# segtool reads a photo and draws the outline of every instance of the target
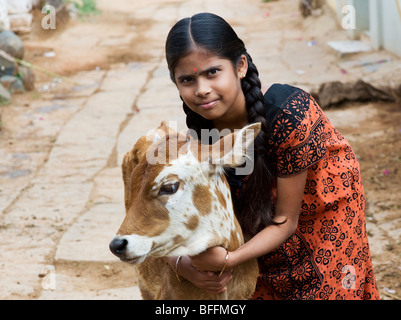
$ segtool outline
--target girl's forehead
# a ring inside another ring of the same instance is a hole
[[[221,65],[226,63],[230,63],[230,60],[223,58],[208,50],[204,49],[193,49],[186,55],[180,58],[175,69],[175,72],[197,72],[215,65]]]

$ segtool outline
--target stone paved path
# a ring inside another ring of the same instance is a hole
[[[165,39],[168,31],[175,21],[198,12],[209,11],[222,15],[230,22],[247,44],[248,49],[257,65],[265,83],[278,82],[289,83],[310,89],[325,81],[342,79],[349,80],[361,76],[355,72],[344,75],[336,64],[337,56],[325,46],[309,46],[304,43],[334,29],[332,21],[315,32],[314,25],[307,25],[300,29],[301,21],[297,9],[297,1],[286,1],[286,11],[283,6],[269,7],[269,21],[260,1],[252,0],[245,1],[239,0],[222,1],[210,0],[172,1],[164,5],[156,2],[136,12],[136,16],[154,21],[143,36],[148,40],[145,44],[152,57],[148,62],[136,62],[115,65],[111,70],[84,72],[75,75],[74,79],[84,86],[76,88],[43,109],[37,108],[30,116],[32,121],[40,127],[40,134],[45,135],[52,131],[54,141],[43,166],[31,168],[32,174],[21,182],[10,184],[0,191],[0,299],[140,299],[132,267],[119,262],[109,251],[108,244],[124,217],[123,190],[120,168],[122,158],[138,138],[163,120],[176,121],[180,130],[185,127],[185,121],[177,91],[169,78],[163,52]],[[41,124],[42,114],[54,109],[67,114],[63,123],[49,114],[47,124]],[[6,161],[25,161],[23,155],[6,155]]]

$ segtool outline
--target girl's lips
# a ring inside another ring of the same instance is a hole
[[[205,110],[208,110],[212,108],[217,104],[218,100],[215,100],[201,104],[200,104],[197,106]]]

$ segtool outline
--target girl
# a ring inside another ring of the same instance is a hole
[[[258,71],[244,45],[229,24],[220,17],[209,13],[202,13],[179,21],[169,33],[166,44],[166,56],[171,78],[176,85],[182,99],[188,128],[193,129],[200,136],[201,129],[239,129],[249,123],[260,122],[263,128],[255,141],[254,171],[247,176],[236,176],[233,171],[226,174],[231,187],[236,214],[248,241],[236,251],[227,253],[224,248],[218,247],[210,249],[196,257],[178,257],[166,258],[177,275],[210,292],[222,292],[230,279],[232,268],[250,259],[258,258],[260,273],[253,299],[379,299],[371,261],[365,224],[365,203],[359,165],[350,145],[329,121],[311,96],[300,89],[287,85],[274,84],[269,88],[261,88]],[[218,272],[225,266],[225,271],[220,277]],[[210,272],[201,272],[197,270],[210,270]]]

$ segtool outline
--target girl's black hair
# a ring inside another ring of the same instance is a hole
[[[233,29],[222,17],[209,13],[200,13],[190,18],[186,18],[177,22],[168,34],[166,45],[166,57],[171,78],[175,83],[174,71],[180,59],[188,54],[196,47],[208,50],[222,58],[230,60],[235,68],[244,54],[248,61],[248,69],[246,77],[242,79],[242,89],[245,97],[248,116],[248,123],[260,122],[262,124],[261,131],[255,140],[254,146],[255,152],[254,169],[247,182],[242,194],[240,201],[236,201],[236,214],[245,235],[252,236],[268,225],[277,224],[272,218],[272,190],[275,179],[270,166],[268,146],[269,127],[265,118],[264,98],[261,89],[261,84],[258,71],[246,49],[243,42],[237,35]],[[214,129],[213,122],[204,118],[193,111],[183,101],[183,107],[187,117],[186,122],[189,129],[193,129],[200,138],[202,129]]]

